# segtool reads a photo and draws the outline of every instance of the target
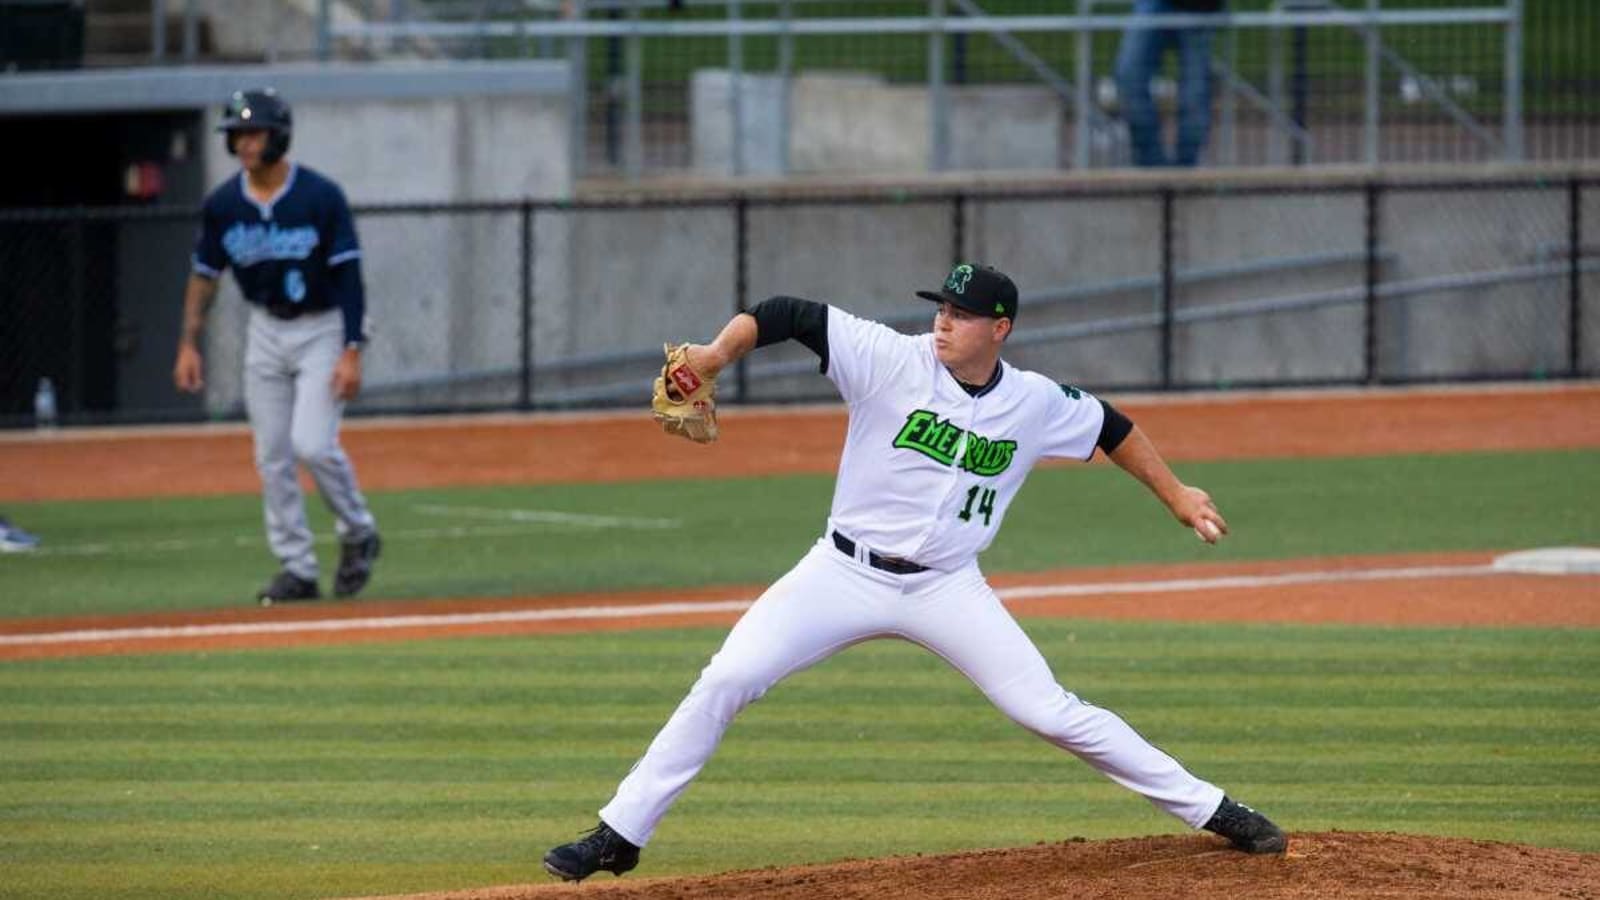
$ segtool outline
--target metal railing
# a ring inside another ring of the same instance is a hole
[[[1358,9],[1327,0],[1278,5],[1266,10],[1149,17],[1095,12],[1106,0],[1078,0],[1075,14],[989,15],[976,0],[940,0],[912,5],[926,15],[796,16],[806,3],[788,0],[685,4],[726,11],[722,18],[675,19],[658,14],[664,3],[577,2],[565,5],[565,18],[476,19],[472,21],[373,21],[328,27],[323,54],[339,40],[367,43],[424,37],[439,43],[537,39],[568,48],[576,93],[589,98],[574,117],[575,140],[582,144],[596,102],[606,110],[600,127],[620,129],[620,137],[608,134],[603,166],[590,165],[588,153],[575,156],[579,171],[611,168],[630,178],[675,166],[647,164],[647,44],[651,63],[673,54],[673,43],[715,38],[726,43],[725,57],[701,65],[725,67],[734,86],[745,82],[745,47],[756,41],[774,42],[774,74],[786,85],[795,75],[796,42],[811,38],[912,38],[924,40],[931,170],[951,169],[950,42],[979,36],[991,39],[1033,80],[1048,87],[1072,112],[1070,147],[1060,165],[1079,169],[1125,164],[1116,121],[1096,96],[1096,40],[1142,27],[1221,29],[1229,40],[1214,62],[1223,86],[1219,147],[1238,147],[1241,102],[1258,116],[1265,149],[1246,159],[1232,149],[1215,155],[1219,163],[1362,162],[1370,165],[1392,160],[1400,151],[1385,151],[1382,95],[1386,76],[1440,111],[1444,120],[1476,143],[1464,153],[1471,159],[1520,160],[1524,155],[1522,82],[1523,0],[1440,8],[1384,9],[1377,0],[1355,0]],[[1339,52],[1363,56],[1358,150],[1313,154],[1301,96],[1290,97],[1288,70],[1294,64],[1296,81],[1305,79],[1305,59],[1286,60],[1291,35],[1300,48],[1309,29],[1327,35],[1348,34],[1360,47]],[[1386,29],[1489,29],[1499,35],[1499,120],[1490,126],[1381,36]],[[730,174],[745,174],[744,137],[751,127],[740,89],[730,92]],[[1240,67],[1237,36],[1247,31],[1262,34],[1267,42],[1265,84],[1256,84]],[[1052,60],[1027,45],[1028,38],[1071,40]],[[590,85],[597,73],[591,45],[610,47],[602,84]],[[777,145],[786,148],[792,125],[786,109],[779,114]],[[535,6],[531,12],[554,16],[563,11]]]
[[[913,140],[926,150],[917,170],[972,169],[959,115],[961,96],[999,87],[1036,87],[1029,115],[1059,116],[1059,136],[1030,133],[1026,139],[1050,143],[1028,157],[1028,167],[1089,169],[1125,165],[1128,154],[1111,62],[1121,34],[1151,20],[1127,15],[1130,0],[885,0],[871,3],[793,0],[332,0],[262,3],[254,39],[231,27],[226,49],[210,46],[224,26],[200,0],[148,0],[148,63],[159,64],[227,60],[343,59],[376,62],[464,56],[564,58],[573,76],[570,131],[576,175],[638,177],[688,172],[738,175],[816,172],[816,164],[790,150],[820,124],[790,103],[795,87],[821,73],[855,69],[875,73],[890,87],[922,88]],[[1600,6],[1587,0],[1233,0],[1223,15],[1160,17],[1164,28],[1215,28],[1216,123],[1206,164],[1213,166],[1582,159],[1600,157],[1600,73],[1591,62],[1600,51]],[[694,73],[726,72],[725,113],[696,110]],[[727,147],[708,161],[694,131],[714,119]],[[772,144],[771,157],[748,158],[756,136]],[[778,83],[758,102],[751,93],[762,79]],[[1171,81],[1157,76],[1158,101],[1170,97]]]

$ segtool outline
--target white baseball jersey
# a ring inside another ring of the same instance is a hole
[[[910,336],[831,306],[828,311],[828,375],[849,407],[849,426],[832,503],[829,527],[881,554],[897,557],[946,572],[960,568],[989,546],[1026,475],[1042,457],[1064,457],[1086,460],[1093,454],[1104,419],[1104,408],[1092,395],[1002,362],[998,381],[972,397],[936,357],[932,334]]]

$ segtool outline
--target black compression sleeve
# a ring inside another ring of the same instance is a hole
[[[1104,413],[1104,420],[1096,445],[1107,454],[1113,452],[1131,432],[1134,422],[1106,401],[1100,400]]]
[[[779,295],[764,300],[747,312],[756,319],[758,328],[757,347],[778,343],[792,338],[812,350],[820,358],[822,371],[826,371],[828,362],[827,305],[790,296]]]

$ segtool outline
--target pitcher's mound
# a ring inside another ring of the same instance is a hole
[[[1465,839],[1387,834],[1332,832],[1293,834],[1287,855],[1262,857],[1240,854],[1212,835],[1164,836],[1092,842],[1077,840],[1015,849],[846,862],[826,865],[733,872],[705,877],[639,878],[602,873],[580,884],[547,883],[417,895],[411,900],[502,900],[588,897],[687,900],[831,900],[835,898],[945,900],[1148,900],[1191,897],[1297,898],[1367,898],[1433,900],[1526,900],[1537,898],[1600,900],[1600,855]]]

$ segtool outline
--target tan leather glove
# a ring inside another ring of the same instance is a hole
[[[706,378],[689,366],[687,355],[688,344],[664,345],[666,361],[654,384],[652,407],[654,418],[668,434],[678,435],[697,443],[709,444],[717,441],[718,433],[715,411],[715,378]]]

